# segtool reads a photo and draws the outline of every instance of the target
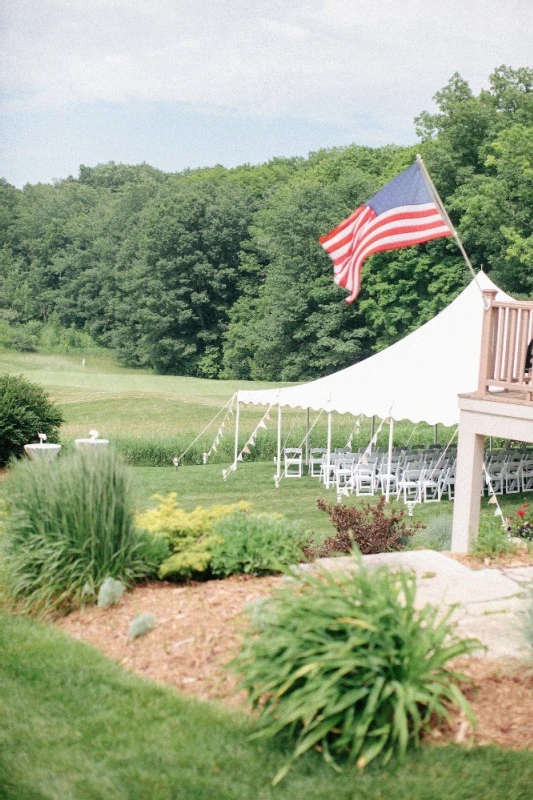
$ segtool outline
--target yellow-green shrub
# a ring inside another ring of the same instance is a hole
[[[136,525],[155,536],[159,536],[166,539],[173,554],[161,564],[158,576],[162,579],[172,578],[190,578],[207,572],[210,566],[212,555],[212,546],[219,540],[212,533],[214,522],[231,513],[250,511],[250,505],[244,501],[226,505],[217,505],[210,508],[198,507],[189,513],[178,505],[176,492],[165,495],[154,495],[153,499],[159,500],[159,506],[136,515]]]

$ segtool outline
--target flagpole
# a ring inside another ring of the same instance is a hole
[[[454,238],[467,265],[472,274],[486,304],[486,299],[483,294],[483,290],[478,280],[477,275],[453,224],[448,214],[428,171],[421,155],[417,154],[416,160],[420,167],[422,174],[427,186],[435,201],[442,215],[450,229]]]

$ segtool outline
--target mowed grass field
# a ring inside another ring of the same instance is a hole
[[[20,374],[44,387],[52,399],[61,406],[65,419],[60,438],[65,443],[88,434],[89,428],[96,428],[102,436],[110,439],[127,437],[167,439],[187,436],[190,441],[205,427],[239,389],[258,389],[291,384],[197,379],[187,377],[157,375],[145,370],[130,369],[119,365],[111,355],[91,354],[54,355],[0,350],[0,373]],[[283,445],[299,447],[306,432],[306,412],[301,409],[283,409]],[[433,442],[433,428],[422,423],[416,426],[408,422],[395,424],[395,443],[404,444],[410,441]],[[349,414],[341,415],[333,413],[333,434],[335,447],[345,443],[354,429],[356,420]],[[310,422],[313,429],[310,438],[310,446],[325,446],[327,421],[325,413],[317,420],[318,412],[310,412]],[[242,410],[240,426],[244,437],[251,432],[266,410],[263,406],[249,406]],[[372,420],[361,418],[353,440],[353,447],[369,444]],[[453,431],[439,426],[439,442],[448,442]],[[206,434],[205,443],[213,441],[222,414]],[[385,424],[379,436],[378,445],[387,445],[388,428]],[[274,417],[269,424],[269,434],[275,437],[276,421]],[[232,425],[226,426],[226,438],[232,438]]]
[[[97,428],[101,435],[107,438],[120,437],[174,437],[185,432],[194,435],[206,425],[239,388],[266,388],[275,384],[208,380],[184,377],[156,375],[145,370],[136,370],[121,366],[111,356],[97,355],[49,355],[38,353],[21,353],[3,350],[0,354],[0,373],[20,374],[46,388],[51,399],[61,406],[65,419],[61,432],[62,439],[66,441],[87,435],[89,428]]]

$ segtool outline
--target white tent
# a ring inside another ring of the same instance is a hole
[[[453,302],[434,318],[395,344],[371,357],[336,373],[310,382],[287,388],[238,392],[238,402],[248,404],[290,406],[367,416],[390,417],[396,420],[407,419],[413,422],[441,423],[447,426],[457,423],[459,416],[457,394],[474,391],[477,387],[484,303],[480,288],[498,290],[496,300],[510,302],[512,298],[500,290],[482,271]]]

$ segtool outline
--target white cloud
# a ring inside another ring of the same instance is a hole
[[[347,124],[370,115],[377,126],[394,129],[412,125],[413,114],[428,106],[431,97],[457,69],[478,89],[495,66],[505,63],[521,67],[531,61],[532,0],[382,0],[375,4],[361,0],[225,0],[57,0],[13,0],[7,14],[3,46],[4,88],[11,98],[10,105],[21,109],[54,108],[94,102],[126,103],[130,100],[181,103],[206,109],[235,110],[248,115],[289,116]]]

